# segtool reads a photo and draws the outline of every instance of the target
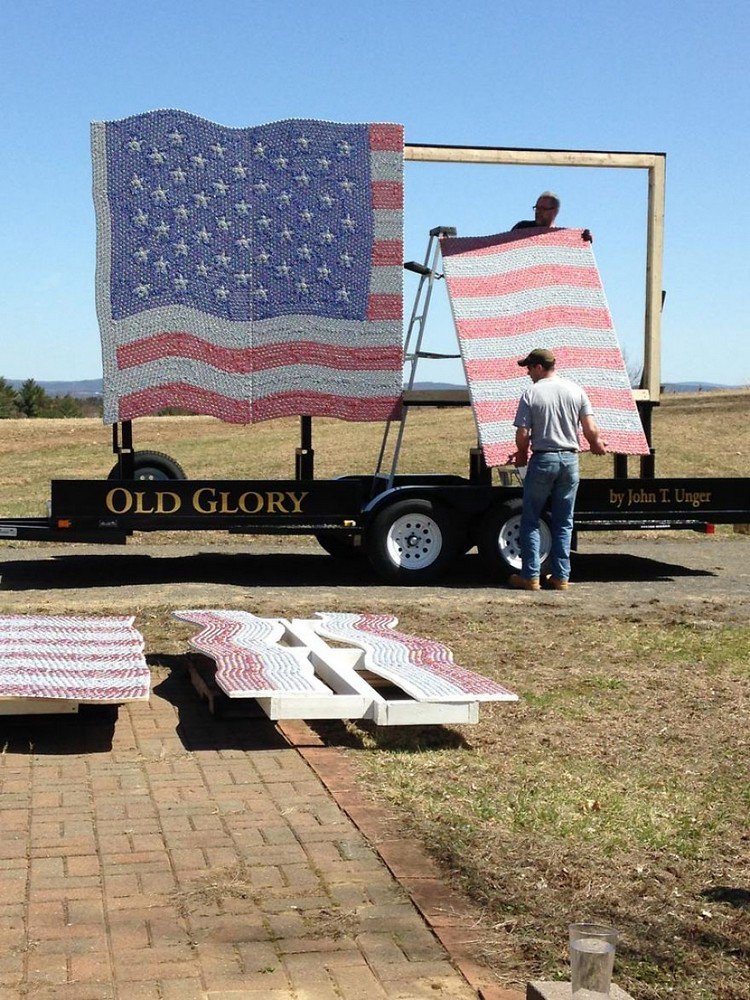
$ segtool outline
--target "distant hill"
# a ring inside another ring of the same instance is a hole
[[[704,391],[706,392],[722,390],[744,388],[741,386],[734,386],[719,384],[700,382],[678,382],[676,383],[664,383],[661,390],[665,393],[692,393]]]

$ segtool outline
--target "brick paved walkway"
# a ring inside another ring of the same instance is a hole
[[[264,720],[214,720],[181,674],[159,668],[150,704],[121,707],[116,721],[106,711],[65,717],[0,718],[3,750],[0,760],[0,1000],[23,997],[87,1000],[173,1000],[262,998],[268,1000],[471,1000],[476,997],[399,885],[302,757]]]

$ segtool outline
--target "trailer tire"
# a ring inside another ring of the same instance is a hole
[[[490,509],[480,523],[477,542],[480,558],[493,575],[505,580],[513,573],[519,573],[521,569],[520,526],[522,507],[522,500],[519,498],[508,501]],[[540,520],[540,561],[542,574],[548,570],[552,539],[550,526],[545,514]]]
[[[316,540],[325,551],[334,558],[349,561],[356,561],[362,557],[364,550],[360,535],[335,531],[326,531],[315,534]]]
[[[436,579],[447,567],[457,554],[463,529],[455,524],[455,516],[440,504],[424,499],[408,499],[395,502],[379,512],[368,527],[365,540],[367,554],[373,568],[380,577],[391,583],[416,585]]]
[[[168,455],[153,451],[139,451],[134,453],[134,480],[153,480],[157,481],[176,480],[185,480],[187,476],[179,463]],[[108,476],[108,480],[119,480],[119,464],[115,464]]]

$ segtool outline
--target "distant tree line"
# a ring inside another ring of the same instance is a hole
[[[60,396],[52,396],[41,386],[32,379],[27,380],[16,390],[5,378],[0,376],[0,419],[86,417],[102,415],[102,401],[97,398],[78,399],[68,394]]]

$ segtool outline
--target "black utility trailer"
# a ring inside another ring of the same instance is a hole
[[[300,446],[296,449],[294,478],[287,480],[189,480],[170,456],[133,450],[131,424],[115,425],[112,444],[118,460],[107,480],[54,480],[51,484],[50,514],[45,518],[0,518],[0,539],[124,544],[133,532],[225,530],[231,534],[314,535],[325,550],[338,559],[367,558],[378,575],[389,582],[418,584],[438,578],[455,558],[475,545],[492,576],[499,579],[520,568],[519,534],[522,486],[511,472],[500,471],[500,482],[495,484],[478,448],[471,449],[468,475],[351,475],[332,480],[315,479],[311,417],[302,417]],[[655,478],[653,453],[643,459],[640,478],[628,478],[625,456],[615,456],[615,478],[581,480],[575,512],[575,530],[654,529],[705,529],[706,524],[750,522],[750,478]],[[468,394],[459,392],[427,393],[417,391],[404,394],[404,405],[456,406],[468,404]],[[542,557],[549,555],[551,537],[545,521],[541,527]],[[650,435],[650,418],[643,421]]]

